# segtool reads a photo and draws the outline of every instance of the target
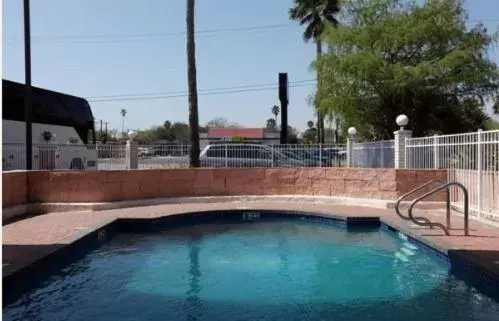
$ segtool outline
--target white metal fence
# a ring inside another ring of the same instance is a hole
[[[394,168],[394,140],[387,140],[385,141],[378,141],[368,142],[354,143],[352,147],[352,167],[373,168]]]
[[[448,181],[458,181],[467,187],[470,200],[470,210],[473,211],[472,215],[477,215],[481,217],[499,220],[499,130],[493,131],[482,131],[470,133],[406,139],[405,148],[405,168],[432,169],[448,169]],[[451,201],[457,208],[463,208],[463,195],[456,189],[451,192]]]
[[[346,165],[346,151],[344,145],[273,145],[241,144],[215,144],[208,147],[200,155],[201,165],[205,167],[339,167]],[[81,167],[71,165],[74,159],[80,159],[84,169],[113,170],[124,170],[129,168],[128,163],[127,146],[123,144],[86,145],[73,145],[33,144],[33,170],[81,169]],[[141,145],[134,147],[134,153],[138,160],[138,169],[160,169],[189,167],[189,145],[167,144],[157,145]],[[26,169],[26,152],[24,144],[3,143],[2,171]],[[85,166],[89,161],[97,163],[94,169]]]

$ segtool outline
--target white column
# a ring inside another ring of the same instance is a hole
[[[136,142],[134,142],[134,138],[137,137],[137,133],[134,131],[130,131],[128,134],[129,139],[126,144],[126,152],[125,157],[126,165],[126,169],[138,169],[138,150]]]
[[[128,140],[126,143],[126,169],[138,169],[138,152],[137,145],[134,141]]]
[[[397,169],[401,169],[405,168],[405,157],[406,139],[412,137],[412,131],[403,129],[394,132],[395,141],[394,144],[394,160],[395,168]]]
[[[406,139],[411,138],[412,136],[412,131],[408,130],[405,130],[404,126],[407,126],[409,120],[407,116],[401,113],[396,119],[397,126],[401,126],[399,130],[394,132],[394,167],[397,169],[401,169],[405,168],[406,156]]]

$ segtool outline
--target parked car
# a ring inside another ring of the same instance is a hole
[[[303,162],[297,159],[285,155],[281,152],[265,145],[249,144],[216,144],[206,146],[202,151],[200,155],[200,159],[202,167],[297,167],[304,166]]]
[[[141,158],[149,157],[153,155],[154,153],[154,152],[151,147],[138,147],[138,157]]]
[[[298,160],[304,164],[304,166],[311,167],[318,167],[320,164],[319,158],[315,155],[306,149],[302,148],[288,148],[280,150],[278,146],[275,147],[279,150],[279,151],[285,155],[294,159]]]
[[[312,151],[312,153],[317,161],[322,163],[322,166],[341,166],[341,161],[346,158],[346,151],[341,148],[336,147],[332,148],[323,148],[321,149],[317,148]]]

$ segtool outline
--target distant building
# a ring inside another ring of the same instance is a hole
[[[274,130],[274,131],[262,128],[213,128],[208,131],[208,133],[200,133],[200,147],[203,148],[209,144],[226,143],[239,143],[262,144],[272,145],[273,144],[280,144],[280,133]]]

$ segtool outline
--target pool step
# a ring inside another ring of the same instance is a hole
[[[395,254],[395,258],[398,259],[403,262],[409,262],[409,258],[408,260],[407,256],[400,252],[396,252]]]
[[[409,262],[411,257],[415,255],[416,254],[417,246],[414,245],[408,242],[404,242],[398,252],[395,253],[395,258],[403,262]]]
[[[415,251],[413,250],[417,250],[417,246],[416,246],[413,244],[406,242],[405,243],[404,241],[403,246],[409,249]]]
[[[407,256],[411,256],[415,255],[415,252],[414,251],[404,247],[403,246],[400,250],[400,252],[401,252]]]

